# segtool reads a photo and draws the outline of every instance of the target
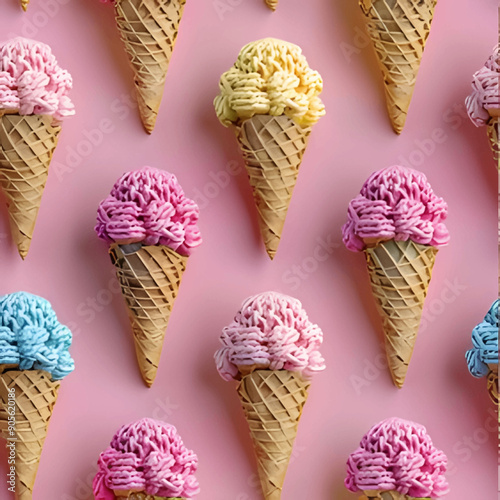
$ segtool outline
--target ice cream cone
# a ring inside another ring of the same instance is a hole
[[[243,375],[237,389],[250,430],[258,463],[258,472],[265,500],[279,500],[292,451],[302,411],[307,399],[310,382],[305,380],[300,373],[283,370],[276,371],[268,370],[256,370],[248,374]]]
[[[132,326],[137,357],[142,376],[146,384],[151,387],[155,379],[163,345],[166,330],[174,302],[178,292],[181,280],[188,258],[179,254],[168,247],[160,245],[144,246],[140,244],[122,245],[113,244],[110,248],[111,260],[115,266],[122,293],[126,301]]]
[[[266,5],[272,10],[275,11],[277,8],[278,4],[278,0],[265,0]]]
[[[498,407],[500,399],[499,396],[498,373],[498,364],[494,365],[489,365],[490,370],[488,374],[487,382],[488,392],[493,403]]]
[[[125,500],[123,499],[132,500],[187,500],[179,497],[175,498],[169,497],[165,497],[150,495],[144,492],[120,491],[114,490],[115,500]]]
[[[402,494],[394,490],[389,491],[373,490],[364,491],[365,496],[361,497],[360,500],[423,500],[423,497],[420,498],[412,497],[411,496]]]
[[[360,6],[367,20],[368,32],[373,43],[383,75],[388,109],[394,130],[398,134],[402,132],[413,93],[424,49],[429,33],[437,0],[360,0]]]
[[[54,125],[53,117],[46,115],[21,115],[12,113],[4,113],[0,112],[0,186],[6,196],[10,221],[11,232],[22,259],[26,257],[30,246],[41,201],[48,175],[48,170],[61,128]]]
[[[259,224],[268,255],[273,259],[277,251],[289,206],[297,179],[299,168],[307,145],[308,137],[311,131],[311,127],[302,127],[286,116],[255,115],[251,118],[243,121],[240,126],[236,127],[236,134],[243,154],[255,201],[259,215]]]
[[[165,81],[170,60],[177,36],[179,25],[183,12],[185,0],[116,0],[115,7],[117,25],[133,70],[139,110],[145,130],[149,133],[153,131],[163,94]]]
[[[487,131],[490,142],[490,144],[497,167],[500,171],[500,108],[491,108],[487,111],[490,113],[490,119],[487,126]]]
[[[403,241],[389,240],[365,249],[365,253],[373,292],[383,322],[386,350],[390,371],[395,385],[399,388],[403,386],[415,343],[420,323],[425,299],[431,277],[436,254],[438,249],[434,246],[417,244],[411,240]]]
[[[60,381],[52,381],[50,374],[41,370],[25,370],[7,369],[1,366],[0,383],[0,427],[2,435],[6,440],[8,444],[15,442],[15,467],[16,477],[15,496],[17,500],[31,500],[34,484],[47,431],[53,408],[57,399]],[[14,429],[8,424],[12,422],[8,420],[12,415],[12,408],[15,408],[15,422]],[[10,399],[9,393],[14,388],[15,400]]]

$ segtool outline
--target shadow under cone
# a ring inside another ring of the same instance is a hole
[[[134,78],[139,110],[145,130],[149,133],[153,131],[163,94],[165,81],[181,18],[184,10],[185,0],[116,0],[115,5],[116,22],[134,73]]]
[[[255,115],[251,118],[243,121],[240,126],[236,128],[236,134],[244,159],[259,217],[260,230],[269,256],[273,259],[277,251],[281,237],[287,213],[296,183],[303,155],[306,149],[311,127],[302,127],[286,116]]]
[[[285,370],[256,370],[243,376],[237,390],[250,430],[258,465],[258,472],[265,500],[280,500],[283,486],[304,405],[307,399],[310,382],[303,379],[301,374]]]
[[[132,326],[137,358],[142,376],[147,386],[151,387],[155,379],[160,359],[166,331],[173,306],[187,262],[187,257],[181,255],[166,246],[143,246],[139,244],[121,246],[114,243],[110,249],[111,260],[115,266],[121,289],[127,305]]]
[[[360,6],[367,20],[367,29],[375,49],[380,67],[383,74],[387,105],[392,124],[396,133],[400,134],[403,129],[414,89],[425,45],[428,38],[437,0],[360,0]]]
[[[372,289],[383,323],[386,351],[390,371],[395,385],[399,388],[403,386],[413,351],[421,320],[425,298],[427,293],[438,248],[432,246],[417,244],[411,240],[405,241],[388,240],[372,248],[367,248],[365,252]]]
[[[40,459],[50,420],[54,406],[57,400],[60,381],[52,381],[50,374],[41,370],[23,370],[7,369],[0,374],[0,428],[2,435],[9,443],[15,437],[16,463],[16,500],[32,500],[32,494]],[[15,428],[12,436],[9,426],[8,419],[10,414],[9,393],[10,388],[15,390]]]
[[[29,250],[48,174],[49,166],[58,141],[58,136],[61,130],[60,126],[53,126],[53,117],[46,115],[34,115],[2,114],[0,118],[0,187],[6,195],[12,236],[23,259],[25,258]]]

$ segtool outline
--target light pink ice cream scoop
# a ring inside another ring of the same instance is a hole
[[[109,243],[129,244],[140,242],[146,245],[165,245],[182,255],[189,256],[193,248],[201,244],[201,236],[197,224],[200,210],[194,201],[186,197],[175,176],[165,171],[146,166],[141,169],[124,174],[115,184],[109,196],[99,205],[95,230],[100,238]]]
[[[418,171],[397,166],[393,166],[373,173],[364,184],[359,195],[350,202],[348,209],[348,219],[342,230],[344,243],[350,251],[364,251],[368,242],[394,240],[404,241],[411,239],[417,243],[439,247],[448,244],[450,237],[444,222],[447,216],[447,203],[435,194],[425,175]]]
[[[389,491],[396,491],[404,495],[419,498],[437,498],[441,497],[449,492],[449,485],[444,475],[447,468],[447,457],[442,451],[434,447],[432,440],[423,426],[415,423],[397,418],[390,418],[374,426],[363,438],[358,449],[351,454],[347,462],[347,476],[345,480],[346,487],[352,492],[376,490]]]
[[[60,120],[75,113],[73,104],[68,95],[73,83],[71,75],[60,67],[49,46],[42,43],[22,38],[15,38],[0,45],[0,109],[15,111],[22,115],[29,115],[38,114],[53,115],[55,119]]]
[[[477,126],[487,125],[493,113],[497,111],[500,115],[500,92],[499,88],[500,78],[500,46],[497,46],[494,51],[485,64],[479,71],[474,74],[472,84],[473,92],[466,98],[466,105],[469,116],[472,122]]]
[[[278,370],[288,370],[302,373],[306,379],[325,368],[324,360],[319,350],[323,340],[323,333],[317,325],[310,322],[306,312],[298,299],[276,292],[266,292],[249,298],[244,301],[233,322],[223,329],[221,340],[223,346],[216,352],[215,357],[218,371],[225,380],[239,379],[241,368],[256,365],[261,369]]]
[[[149,495],[168,498],[191,498],[199,492],[199,485],[195,475],[198,465],[198,460],[194,452],[185,447],[174,426],[155,420],[146,418],[129,425],[124,426],[115,434],[108,449],[101,453],[98,462],[98,471],[93,482],[93,491],[96,500],[115,500],[115,491],[126,491],[143,492]]]

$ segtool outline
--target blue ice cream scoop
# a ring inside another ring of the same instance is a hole
[[[479,378],[487,375],[491,371],[491,365],[498,365],[499,361],[498,354],[499,319],[498,317],[500,301],[497,299],[492,305],[482,322],[475,327],[472,332],[472,338],[473,348],[466,352],[466,358],[469,370],[472,375]]]
[[[69,328],[60,323],[51,305],[46,299],[24,292],[17,292],[0,297],[0,365],[15,365],[20,370],[43,370],[49,373],[54,381],[62,379],[74,370],[74,362],[69,353],[69,348],[72,341],[72,334]]]

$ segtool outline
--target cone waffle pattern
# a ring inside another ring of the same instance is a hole
[[[275,11],[277,8],[278,4],[278,0],[265,0],[266,5],[272,10]]]
[[[487,127],[487,131],[490,142],[490,144],[493,154],[494,160],[497,165],[497,167],[500,171],[500,117],[492,117],[489,121]]]
[[[488,375],[487,382],[488,390],[490,397],[494,404],[498,407],[499,403],[499,396],[498,377],[498,373],[496,373],[492,371],[490,371]]]
[[[144,127],[149,134],[153,131],[161,101],[170,60],[177,36],[180,22],[186,0],[117,0],[115,4],[116,8],[116,21],[130,61],[133,69],[139,109]]]
[[[147,385],[151,386],[156,376],[166,330],[174,302],[178,292],[182,276],[186,266],[187,258],[164,246],[143,246],[132,253],[125,254],[120,246],[115,244],[110,249],[111,259],[116,268],[117,276],[128,308],[133,331],[137,357],[143,378]]]
[[[394,130],[400,134],[403,129],[416,82],[422,56],[429,33],[437,0],[360,0],[360,6],[367,20],[368,31],[373,43],[383,75],[388,109]]]
[[[174,498],[168,497],[164,497],[149,495],[143,492],[130,492],[119,493],[115,492],[115,500],[186,500],[179,497]]]
[[[16,441],[16,500],[32,500],[32,493],[50,418],[57,399],[60,382],[54,382],[46,371],[38,370],[7,370],[0,375],[0,398],[1,402],[0,415],[0,427],[3,437],[9,442],[14,437]],[[8,389],[15,388],[15,429],[14,436],[11,436],[8,426],[9,406]]]
[[[398,387],[402,387],[404,382],[412,354],[421,319],[423,307],[428,288],[437,251],[436,247],[425,245],[421,245],[409,240],[405,242],[390,240],[379,244],[375,247],[365,250],[372,288],[383,322],[386,350],[389,366],[394,383]]]
[[[237,137],[242,151],[259,216],[259,225],[269,256],[273,259],[277,251],[290,202],[297,179],[299,169],[311,129],[302,127],[286,116],[257,115],[242,122],[241,126],[236,128]]]
[[[58,135],[61,129],[52,125],[53,117],[46,115],[31,115],[23,116],[16,114],[3,114],[0,120],[0,185],[7,199],[11,231],[14,240],[21,256],[25,258],[29,249],[43,193],[48,175],[48,170],[58,139]]]
[[[423,500],[417,498],[402,494],[394,490],[390,491],[366,491],[364,492],[366,496],[363,497],[359,500]]]
[[[308,395],[309,382],[304,380],[300,374],[285,370],[278,371],[264,370],[257,370],[243,377],[238,387],[238,392],[249,427],[257,459],[259,476],[265,499],[270,500],[280,500],[286,473],[291,456],[300,418]]]

